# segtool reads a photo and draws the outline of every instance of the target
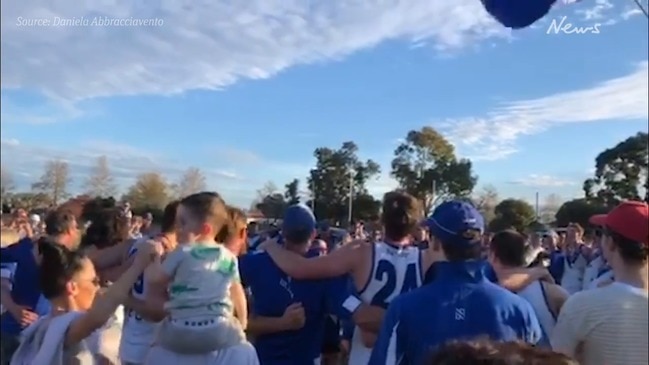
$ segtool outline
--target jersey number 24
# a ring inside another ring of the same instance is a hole
[[[397,271],[393,263],[387,260],[379,260],[377,268],[374,277],[375,280],[379,280],[385,282],[382,288],[377,291],[372,301],[372,305],[377,305],[386,308],[392,298],[390,298],[395,292],[397,289]],[[417,272],[417,267],[415,263],[412,263],[407,266],[403,282],[400,286],[399,294],[405,293],[418,287]]]

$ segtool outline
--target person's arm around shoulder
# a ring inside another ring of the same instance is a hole
[[[587,292],[580,292],[569,297],[562,307],[556,324],[550,337],[551,345],[554,351],[560,352],[572,357],[576,356],[581,343],[584,339],[582,337],[582,332],[590,330],[582,327],[586,324],[583,305],[584,301],[588,299],[586,296]]]
[[[262,244],[263,248],[281,270],[293,278],[302,280],[311,279],[331,278],[347,274],[352,272],[356,264],[362,257],[364,250],[368,249],[368,243],[361,241],[355,241],[330,252],[330,254],[313,258],[305,258],[295,253],[286,250],[278,244],[274,243],[266,243]]]
[[[156,258],[146,269],[144,275],[145,281],[152,286],[162,286],[166,287],[171,281],[175,273],[186,254],[183,249],[183,246],[178,246],[172,251],[164,255],[164,251],[161,244],[149,240],[148,244],[154,247],[156,251]]]
[[[119,265],[123,262],[127,252],[133,244],[133,240],[126,240],[116,245],[99,250],[100,249],[88,250],[87,254],[97,270],[101,270]]]
[[[93,332],[104,325],[108,319],[112,316],[119,305],[125,302],[132,287],[147,266],[151,261],[154,249],[152,246],[146,246],[139,250],[131,268],[125,272],[119,280],[112,284],[104,294],[96,297],[91,308],[86,312],[71,323],[66,333],[65,342],[66,345],[73,345],[88,337]]]
[[[540,280],[554,283],[554,280],[548,270],[544,268],[515,268],[502,271],[496,273],[498,277],[500,285],[513,292],[518,292],[534,282]]]
[[[367,347],[371,347],[381,327],[386,310],[381,307],[369,305],[363,302],[350,288],[347,275],[341,277],[330,279],[327,298],[329,309],[329,313],[346,320],[351,318],[357,326],[364,331],[363,335],[364,343]]]
[[[380,331],[377,339],[374,345],[368,365],[376,365],[397,364],[399,359],[404,355],[401,343],[405,343],[408,339],[398,337],[402,336],[401,326],[402,297],[398,297],[390,303],[387,311]]]
[[[547,295],[548,303],[552,312],[557,319],[562,307],[569,297],[570,295],[565,289],[558,285],[545,282],[539,283],[542,285]]]

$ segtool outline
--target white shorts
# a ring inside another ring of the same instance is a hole
[[[159,346],[152,347],[148,355],[144,365],[232,365],[259,365],[257,354],[253,346],[246,341],[245,343],[225,349],[205,354],[179,354],[165,349]]]

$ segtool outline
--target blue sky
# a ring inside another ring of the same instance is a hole
[[[647,75],[647,19],[635,12],[632,1],[587,0],[558,8],[530,29],[510,33],[488,18],[476,0],[368,1],[362,5],[350,0],[337,0],[325,5],[307,1],[248,1],[246,5],[215,1],[188,8],[182,16],[167,7],[177,5],[163,0],[145,9],[117,0],[77,8],[67,2],[33,1],[2,6],[2,165],[23,189],[41,173],[44,161],[59,157],[71,163],[74,183],[71,190],[78,190],[97,156],[107,155],[120,185],[125,189],[138,173],[155,170],[175,181],[188,166],[200,167],[207,175],[209,186],[223,193],[232,202],[246,208],[267,180],[281,187],[293,178],[305,178],[314,162],[313,149],[319,146],[337,147],[345,140],[357,141],[362,157],[377,160],[384,172],[369,188],[377,196],[396,186],[389,176],[389,164],[394,148],[410,129],[431,125],[444,133],[456,146],[459,155],[473,159],[480,186],[494,185],[502,196],[532,200],[537,191],[544,197],[554,193],[566,200],[579,195],[582,181],[589,175],[598,152],[647,127],[648,92]],[[19,26],[17,19],[90,17],[94,14],[126,18],[158,17],[165,22],[161,27],[53,27]],[[548,34],[548,25],[563,18],[577,27],[599,26],[600,34]]]

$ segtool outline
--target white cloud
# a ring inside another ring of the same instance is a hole
[[[371,179],[367,182],[367,186],[368,192],[376,198],[381,199],[384,194],[397,188],[398,186],[397,181],[390,176],[389,173],[382,173],[375,179]]]
[[[15,147],[19,145],[21,143],[16,139],[13,138],[9,139],[2,139],[1,141],[2,145],[6,145],[8,146]]]
[[[595,0],[583,5],[589,7],[585,8],[576,10],[576,13],[582,16],[582,20],[587,21],[593,21],[605,19],[610,11],[615,7],[609,0]]]
[[[72,2],[65,0],[22,0],[2,3],[2,88],[39,90],[49,96],[69,100],[79,100],[105,96],[143,94],[173,94],[195,89],[217,90],[244,78],[257,79],[269,77],[291,66],[340,58],[357,50],[372,47],[385,40],[402,39],[416,44],[425,42],[439,49],[456,49],[476,40],[505,35],[509,33],[489,17],[478,0],[459,0],[402,1],[396,0],[340,0],[334,1],[274,0],[225,1],[213,0],[149,0],[143,1],[111,0]],[[160,27],[18,26],[19,20],[43,19],[53,22],[58,18],[92,20],[94,16],[106,16],[110,18],[160,18],[164,22]]]
[[[26,178],[26,183],[34,182],[39,176],[45,163],[53,159],[60,159],[69,163],[73,185],[79,189],[96,163],[96,158],[107,155],[112,173],[120,187],[124,189],[130,185],[138,174],[149,171],[156,171],[162,173],[172,182],[179,179],[188,166],[160,155],[131,146],[100,140],[86,141],[74,146],[66,146],[66,148],[24,144],[14,139],[3,140],[1,145],[2,157],[2,165],[14,174]],[[238,176],[235,172],[202,166],[198,166],[204,173],[212,188],[230,187],[232,182],[241,181],[244,177]]]
[[[559,187],[572,186],[577,185],[577,182],[573,180],[564,179],[548,175],[532,174],[526,177],[509,182],[512,184],[525,186],[530,187]]]
[[[591,88],[559,93],[554,95],[535,99],[523,100],[506,103],[482,117],[470,117],[443,121],[442,128],[453,143],[458,146],[461,153],[475,160],[496,160],[504,158],[518,151],[517,140],[523,136],[537,134],[557,125],[567,123],[581,123],[616,120],[620,121],[644,119],[648,118],[649,98],[648,63],[644,61],[638,65],[633,73],[600,83]]]
[[[60,159],[68,162],[71,172],[72,183],[70,187],[71,192],[76,193],[80,192],[98,157],[107,156],[112,174],[123,193],[134,182],[137,175],[145,172],[156,171],[166,177],[170,183],[177,182],[189,166],[186,161],[132,146],[101,140],[88,140],[75,145],[55,146],[41,144],[35,145],[23,143],[13,138],[1,139],[1,149],[2,165],[15,177],[19,189],[29,189],[30,184],[38,179],[46,162],[55,159]],[[206,163],[192,163],[192,166],[200,168],[205,175],[208,188],[216,190],[223,194],[227,200],[242,207],[248,207],[251,201],[255,198],[256,192],[266,181],[273,180],[283,192],[284,184],[295,178],[302,178],[308,174],[309,166],[304,164],[264,160],[250,151],[227,148],[221,148],[211,154]]]

